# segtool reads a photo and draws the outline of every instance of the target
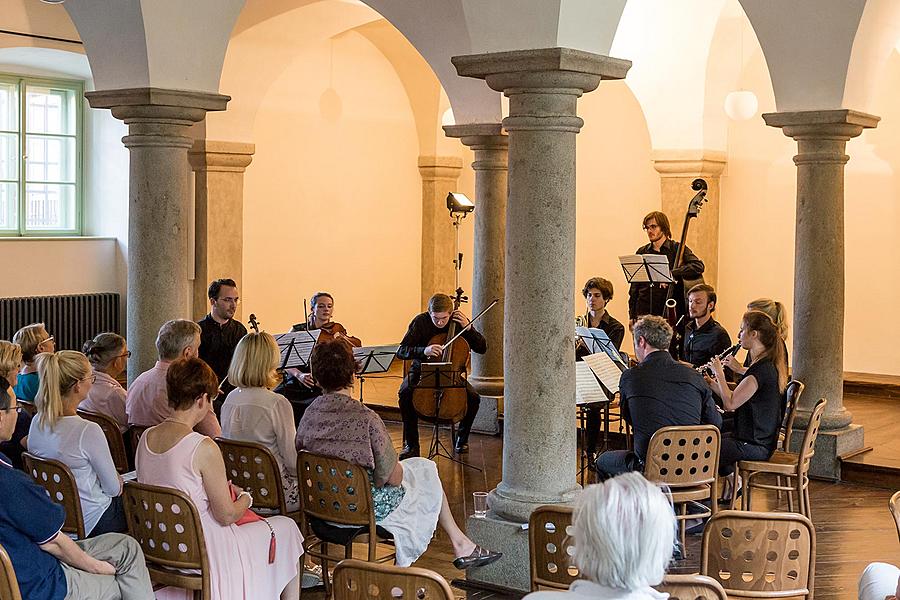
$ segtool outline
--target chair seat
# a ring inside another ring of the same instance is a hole
[[[202,589],[203,581],[201,574],[189,574],[175,569],[171,569],[154,565],[148,565],[148,570],[150,577],[154,584],[177,587],[192,590],[198,590]]]
[[[768,461],[740,461],[738,465],[739,470],[770,473],[781,475],[796,475],[799,467],[799,455],[795,453],[780,451],[775,451]]]
[[[342,545],[346,545],[360,536],[364,534],[368,537],[368,526],[350,527],[337,526],[321,519],[309,518],[309,524],[313,532],[319,539],[329,543]],[[382,540],[393,540],[393,535],[381,526],[376,526],[376,535]]]
[[[711,497],[710,486],[704,485],[702,486],[679,488],[671,488],[672,501],[675,503],[681,503],[691,501],[697,501],[707,499]]]

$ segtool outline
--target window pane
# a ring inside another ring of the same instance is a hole
[[[18,218],[17,185],[14,183],[0,183],[0,230],[18,230]]]
[[[46,136],[26,135],[26,182],[75,182],[75,166],[76,162],[75,139],[71,138],[59,138]]]
[[[18,134],[8,134],[0,133],[0,180],[18,180]]]
[[[73,90],[60,89],[31,85],[26,85],[26,104],[25,108],[27,133],[42,133],[75,135],[75,94]]]
[[[75,186],[66,184],[60,185],[30,183],[26,185],[26,228],[30,230],[70,230],[75,228]]]
[[[19,131],[17,91],[17,85],[4,82],[0,82],[0,131]]]

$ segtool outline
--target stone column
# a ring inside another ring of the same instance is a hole
[[[781,128],[784,134],[798,141],[798,154],[793,158],[798,170],[797,181],[792,364],[793,377],[807,385],[801,400],[800,428],[806,425],[810,409],[820,397],[828,400],[810,472],[816,476],[837,479],[841,476],[839,456],[863,447],[863,431],[861,426],[851,424],[852,416],[843,406],[843,359],[844,291],[844,166],[850,158],[844,153],[848,140],[877,125],[880,118],[851,110],[833,110],[769,113],[762,116],[767,125]]]
[[[725,166],[726,156],[724,152],[701,150],[666,150],[653,152],[654,166],[661,178],[661,209],[669,218],[673,236],[676,241],[680,239],[688,204],[695,194],[691,187],[692,180],[699,177],[707,180],[709,201],[705,203],[699,216],[690,224],[687,245],[705,263],[704,281],[714,287],[717,282],[719,230],[719,209],[720,203],[719,178]]]
[[[243,211],[243,181],[245,169],[250,163],[256,147],[249,143],[202,140],[195,141],[187,156],[195,175],[195,274],[193,284],[193,319],[200,319],[210,310],[207,294],[208,284],[215,279],[226,277],[234,279],[240,292],[242,281]],[[237,306],[235,317],[238,322],[242,320],[241,304]]]
[[[502,301],[479,321],[478,327],[487,340],[488,350],[482,355],[472,353],[472,371],[468,380],[483,398],[474,429],[497,433],[497,408],[499,398],[503,396],[503,311],[507,193],[508,139],[499,122],[461,125],[443,126],[447,137],[461,138],[462,143],[474,150],[475,200],[474,259],[472,293],[472,315],[477,314],[497,298]]]
[[[445,293],[451,295],[456,288],[454,266],[455,235],[450,216],[446,206],[447,193],[457,190],[457,183],[462,167],[462,161],[459,157],[447,156],[420,156],[418,162],[423,187],[422,204],[422,219],[421,304],[424,311],[430,297],[435,293]]]
[[[128,366],[129,383],[139,374],[153,366],[157,357],[155,339],[161,323],[174,318],[190,318],[189,246],[190,212],[190,188],[187,152],[193,142],[188,133],[189,126],[204,119],[207,110],[224,110],[230,97],[218,94],[151,88],[139,88],[89,92],[85,94],[92,108],[110,108],[113,116],[127,123],[130,132],[122,140],[130,152],[129,195],[127,338],[133,355]]]
[[[528,586],[527,534],[520,529],[536,505],[570,502],[580,489],[576,481],[576,435],[573,421],[575,389],[572,350],[574,344],[575,178],[576,135],[584,122],[576,114],[577,98],[596,88],[602,79],[623,79],[631,63],[562,47],[454,57],[452,61],[459,75],[485,79],[490,87],[509,96],[509,115],[502,123],[509,135],[509,194],[507,217],[504,336],[504,370],[505,376],[503,474],[501,483],[490,493],[488,519],[469,519],[468,530],[473,539],[506,553],[502,561],[467,574],[470,578],[525,590]]]

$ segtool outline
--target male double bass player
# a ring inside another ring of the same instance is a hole
[[[441,356],[442,349],[440,344],[430,344],[431,339],[438,334],[447,332],[451,320],[456,321],[462,328],[469,324],[469,319],[458,310],[454,310],[453,300],[445,294],[435,294],[429,299],[427,311],[413,318],[397,352],[397,357],[403,360],[412,360],[412,365],[398,392],[400,409],[403,423],[404,446],[400,454],[400,460],[420,455],[418,424],[418,416],[413,405],[413,391],[419,381],[422,361]],[[458,454],[468,451],[468,436],[480,404],[480,397],[467,381],[466,385],[467,399],[467,408],[465,416],[459,425],[453,450]],[[484,336],[472,327],[462,333],[462,337],[467,341],[472,351],[481,354],[486,353],[487,345]]]

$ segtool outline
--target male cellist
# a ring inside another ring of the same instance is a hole
[[[419,381],[422,361],[440,357],[442,353],[441,344],[431,344],[432,337],[447,332],[451,319],[463,327],[469,324],[469,319],[458,310],[454,310],[453,300],[445,294],[435,294],[429,299],[427,311],[416,316],[411,322],[397,352],[397,357],[403,360],[412,360],[412,365],[398,392],[400,409],[403,422],[404,446],[400,454],[400,460],[420,454],[418,426],[418,416],[413,405],[413,392]],[[480,404],[480,397],[470,384],[466,382],[467,408],[465,416],[460,423],[453,450],[458,454],[468,452],[468,436]],[[482,334],[471,327],[460,336],[467,341],[471,350],[482,355],[487,349],[486,341]]]

